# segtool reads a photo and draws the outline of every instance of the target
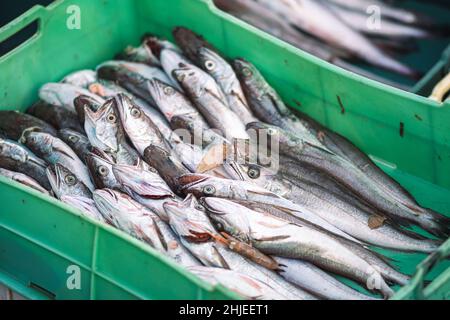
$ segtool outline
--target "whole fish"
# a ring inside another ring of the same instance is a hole
[[[301,220],[305,220],[309,222],[333,233],[357,242],[358,241],[309,210],[294,203],[250,182],[224,179],[214,177],[200,174],[187,174],[178,178],[178,182],[181,186],[181,191],[187,194],[191,193],[198,197],[217,197],[232,200],[239,200],[255,202],[274,207],[278,209],[286,215],[295,217]]]
[[[141,166],[117,165],[113,165],[112,168],[113,174],[117,181],[117,182],[124,190],[128,194],[135,200],[148,208],[157,214],[162,220],[168,221],[165,211],[162,204],[169,199],[175,199],[176,197],[174,193],[154,168],[146,169]]]
[[[97,76],[95,71],[88,69],[84,70],[82,70],[76,71],[65,76],[61,82],[73,85],[79,87],[84,88],[88,88],[90,84],[91,84],[97,81]]]
[[[132,199],[126,194],[108,189],[99,189],[93,192],[93,198],[98,209],[107,222],[135,238],[145,242],[160,252],[165,253],[167,248],[167,243],[166,243],[155,219],[156,216],[149,210]]]
[[[391,71],[414,78],[418,76],[416,72],[405,65],[387,55],[370,42],[367,38],[347,25],[341,20],[327,7],[321,1],[301,0],[282,0],[278,2],[274,2],[269,0],[258,0],[258,2],[269,8],[286,19],[292,24],[301,29],[313,34],[324,42],[332,44],[340,48],[347,50],[366,62],[385,69]],[[323,23],[323,21],[328,21],[328,23]]]
[[[249,137],[246,132],[244,124],[234,112],[230,110],[226,98],[224,94],[213,78],[194,65],[180,64],[178,69],[173,70],[173,74],[185,91],[195,104],[199,110],[206,119],[211,127],[219,130],[226,139],[248,139]]]
[[[34,179],[22,173],[8,170],[6,169],[0,168],[0,176],[2,176],[27,186],[47,195],[52,195],[44,188]]]
[[[252,276],[261,281],[271,286],[288,299],[315,299],[313,296],[294,286],[284,280],[274,272],[248,260],[219,243],[215,242],[214,237],[218,235],[213,226],[206,215],[204,208],[200,206],[194,196],[190,195],[181,202],[165,202],[164,207],[169,217],[170,225],[180,237],[181,241],[191,253],[199,259],[205,266],[218,267],[234,270]]]
[[[301,260],[283,258],[279,257],[274,258],[281,266],[280,275],[288,281],[312,293],[321,298],[333,300],[375,300],[375,298],[362,294],[340,282],[335,278],[319,268],[312,264]]]
[[[58,135],[77,155],[83,162],[86,162],[86,157],[90,152],[92,147],[87,136],[77,131],[69,129],[63,129],[58,131]]]
[[[120,94],[115,97],[114,102],[118,112],[124,130],[132,143],[141,156],[144,154],[144,150],[150,145],[155,145],[170,150],[170,147],[167,141],[163,136],[153,121],[145,114],[140,107],[135,104],[127,97],[124,95]]]
[[[370,211],[366,211],[360,207],[348,202],[321,186],[299,180],[295,184],[283,179],[280,179],[277,175],[262,167],[253,165],[248,168],[247,173],[250,177],[256,177],[253,182],[297,204],[307,208],[341,230],[357,239],[370,244],[391,249],[405,251],[416,251],[429,253],[434,251],[438,248],[439,243],[431,240],[427,240],[413,233],[409,233],[403,232],[397,227],[392,226],[392,223],[385,223],[385,218]]]
[[[405,225],[410,221],[418,225],[437,236],[444,237],[450,232],[448,220],[444,216],[437,214],[420,212],[399,201],[388,192],[380,187],[375,183],[357,167],[352,163],[330,151],[319,146],[310,143],[279,128],[261,123],[253,123],[248,126],[257,131],[264,130],[271,138],[275,138],[279,143],[278,147],[281,153],[296,160],[314,167],[317,170],[323,171],[340,183],[399,224]]]
[[[63,108],[59,106],[51,105],[43,101],[39,101],[32,106],[26,112],[50,124],[55,128],[59,130],[62,129],[69,129],[77,131],[83,133],[84,131],[80,123],[76,112]]]
[[[256,116],[263,121],[280,127],[302,136],[313,142],[320,144],[316,137],[304,125],[289,109],[284,103],[278,94],[268,83],[256,67],[249,62],[243,59],[237,59],[232,62],[237,75],[239,77],[250,107]]]
[[[198,58],[201,63],[201,67],[216,80],[225,94],[230,108],[241,119],[245,125],[251,122],[257,121],[250,109],[239,81],[231,65],[218,54],[207,48],[203,47],[198,50]]]
[[[8,138],[13,140],[18,141],[22,138],[25,132],[30,131],[39,131],[46,132],[53,135],[56,135],[56,130],[53,126],[42,120],[32,115],[27,114],[16,111],[0,111],[0,133],[4,134]]]
[[[99,103],[104,103],[104,100],[100,97],[96,95],[91,93],[89,90],[65,83],[47,83],[40,88],[39,93],[39,98],[49,104],[57,106],[66,108],[70,111],[75,111],[74,99],[80,95],[84,95],[88,96]]]
[[[71,206],[76,208],[81,211],[84,215],[89,217],[95,220],[106,223],[106,221],[96,207],[94,200],[90,198],[80,196],[62,195],[60,199],[63,202]]]
[[[106,189],[104,188],[123,190],[122,185],[118,182],[116,177],[113,172],[113,167],[114,163],[112,159],[105,153],[98,149],[94,148],[93,152],[89,153],[86,158],[86,163],[90,173],[92,179],[97,189]]]
[[[137,163],[139,156],[135,149],[130,146],[126,140],[125,134],[116,107],[116,102],[114,99],[110,99],[95,112],[85,106],[85,120],[84,125],[86,133],[92,146],[97,148],[105,152],[114,159],[115,162],[129,164],[133,165]]]
[[[91,190],[94,190],[94,186],[90,178],[88,170],[84,163],[81,161],[71,148],[60,139],[49,134],[41,132],[28,132],[25,137],[25,144],[36,154],[50,164],[61,164],[69,170]]]
[[[203,280],[213,285],[221,284],[221,285],[234,292],[245,299],[250,300],[284,300],[288,299],[263,282],[245,274],[234,271],[221,268],[216,268],[201,266],[187,268],[188,270]]]
[[[47,163],[39,158],[24,146],[14,141],[0,137],[0,167],[9,170],[21,173],[31,177],[47,190],[52,190],[51,186],[47,178],[46,171]]]
[[[368,288],[378,290],[386,297],[392,296],[393,292],[376,269],[337,241],[323,233],[305,226],[296,225],[264,213],[251,210],[245,207],[225,199],[215,198],[205,198],[204,200],[210,217],[224,230],[242,240],[251,242],[258,249],[267,254],[308,261],[322,268],[355,280],[366,286],[372,278],[377,278],[378,288]]]
[[[63,165],[57,163],[47,167],[46,172],[49,181],[56,196],[60,199],[64,196],[80,197],[85,198],[92,199],[92,192],[76,175]]]

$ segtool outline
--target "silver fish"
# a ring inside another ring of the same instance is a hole
[[[234,138],[241,139],[248,139],[249,137],[245,130],[245,126],[239,117],[229,108],[227,100],[222,90],[217,84],[213,78],[202,70],[191,64],[180,64],[178,69],[174,69],[173,74],[188,95],[208,122],[211,127],[219,130],[225,138],[230,140]]]
[[[71,206],[76,208],[81,211],[84,215],[101,222],[106,223],[106,221],[96,207],[94,200],[90,198],[79,196],[66,195],[62,195],[60,199],[63,202]]]
[[[79,87],[84,88],[88,88],[90,84],[91,84],[97,81],[97,76],[95,71],[88,69],[84,70],[81,70],[73,72],[65,76],[61,82],[73,85]]]
[[[64,196],[73,196],[87,198],[92,198],[92,194],[90,189],[71,171],[69,169],[58,163],[47,167],[46,173],[52,187],[52,189],[56,196],[60,199]]]
[[[47,195],[52,195],[44,188],[34,179],[22,173],[18,172],[11,171],[3,168],[0,168],[0,176],[6,177],[12,180],[20,183],[43,193]]]
[[[288,299],[296,299],[307,300],[315,298],[309,294],[285,281],[275,273],[246,259],[240,255],[215,242],[212,237],[218,234],[217,233],[206,215],[203,207],[199,205],[194,196],[190,195],[182,202],[166,202],[164,207],[169,217],[171,226],[180,237],[182,242],[201,262],[207,266],[224,268],[234,270],[254,277],[272,287]]]
[[[17,142],[7,139],[0,138],[0,167],[13,171],[19,172],[28,176],[34,179],[43,187],[47,190],[51,190],[51,186],[47,178],[45,170],[47,166],[46,162],[39,158],[27,148]]]
[[[105,153],[98,149],[94,148],[93,151],[88,154],[86,158],[86,163],[93,181],[97,189],[105,189],[103,188],[123,190],[122,186],[117,180],[113,172],[114,160]]]
[[[286,300],[287,298],[263,282],[245,274],[238,272],[221,268],[216,268],[201,266],[196,267],[190,267],[188,270],[203,280],[214,285],[220,284],[230,290],[236,293],[245,299],[250,300]]]
[[[178,83],[176,79],[173,74],[173,71],[178,68],[180,63],[187,64],[191,63],[181,52],[177,50],[167,49],[163,49],[160,54],[160,59],[162,68],[167,75],[170,79],[170,81],[162,81],[175,86],[179,91],[183,90]]]
[[[245,125],[251,122],[257,121],[250,109],[239,81],[231,65],[217,53],[207,48],[203,47],[198,50],[198,57],[201,63],[201,67],[216,80],[219,85],[226,96],[230,109],[242,120]]]
[[[371,279],[377,278],[377,288],[372,288],[380,291],[386,297],[392,296],[393,292],[384,281],[380,273],[372,266],[337,241],[323,233],[308,227],[296,225],[264,213],[251,210],[245,207],[225,199],[215,198],[205,198],[204,200],[210,217],[227,232],[240,239],[251,242],[256,248],[267,254],[308,261],[322,268],[355,280],[368,287]]]
[[[89,153],[92,147],[87,136],[79,132],[69,129],[63,129],[58,132],[58,136],[75,152],[80,159],[84,162],[86,161],[86,157]]]
[[[60,139],[49,134],[41,132],[28,132],[25,137],[25,144],[39,156],[50,164],[61,164],[69,170],[92,191],[94,190],[94,186],[91,180],[86,166],[69,146]]]

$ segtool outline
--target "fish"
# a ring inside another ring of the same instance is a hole
[[[113,176],[117,179],[116,182],[125,192],[138,202],[156,213],[159,217],[165,221],[169,221],[162,204],[168,200],[177,198],[175,194],[154,168],[144,168],[140,165],[134,166],[112,164],[112,170]]]
[[[190,173],[188,169],[181,163],[177,156],[174,156],[172,152],[158,146],[154,145],[150,145],[145,149],[143,158],[145,162],[157,170],[160,176],[161,176],[171,189],[174,192],[179,196],[182,196],[181,187],[178,182],[178,178],[186,174]]]
[[[80,124],[84,127],[85,115],[85,108],[87,108],[91,110],[92,111],[97,111],[106,101],[102,98],[101,100],[84,95],[80,95],[75,98],[73,103],[74,103],[75,110],[79,120]]]
[[[258,69],[251,63],[242,58],[233,60],[233,65],[237,75],[241,83],[249,105],[256,117],[262,121],[278,126],[288,131],[302,136],[314,143],[321,144],[316,137],[309,130],[292,112],[284,103],[274,88],[270,86]],[[251,123],[247,123],[248,130]]]
[[[217,285],[219,284],[236,293],[241,297],[248,300],[287,300],[287,298],[263,282],[245,274],[227,269],[201,266],[187,268],[187,270],[191,272],[203,280],[213,285]]]
[[[198,197],[215,197],[241,201],[250,201],[273,207],[283,214],[283,216],[292,216],[298,219],[307,221],[326,230],[343,237],[359,243],[359,241],[339,229],[306,208],[298,205],[248,181],[231,180],[214,177],[202,174],[186,174],[178,177],[177,181],[181,186],[180,190],[186,194],[191,193]]]
[[[239,139],[250,139],[243,123],[239,118],[229,107],[225,95],[212,77],[197,67],[191,64],[180,64],[178,69],[173,70],[173,74],[190,98],[195,104],[210,126],[220,131],[223,136],[229,140],[234,138]]]
[[[30,107],[27,111],[27,113],[36,117],[42,120],[51,125],[55,128],[59,130],[64,129],[70,129],[78,132],[83,134],[84,130],[80,124],[76,111],[70,111],[67,109],[59,106],[51,105],[43,101],[39,101]]]
[[[140,107],[135,104],[127,97],[125,95],[119,94],[114,99],[114,103],[120,117],[120,121],[126,134],[140,155],[143,156],[145,149],[150,145],[155,145],[170,150],[170,146],[167,140],[163,136],[153,121],[144,113]]]
[[[115,189],[123,191],[123,187],[118,181],[113,171],[114,160],[105,153],[97,148],[93,148],[92,152],[89,153],[86,157],[86,163],[90,173],[91,178],[95,185],[96,189]]]
[[[99,189],[94,191],[93,198],[98,209],[106,221],[117,228],[125,232],[131,236],[148,244],[159,252],[166,253],[167,245],[155,218],[156,216],[149,210],[135,201],[130,197],[123,193],[109,189]]]
[[[182,87],[179,84],[176,78],[173,74],[173,71],[179,67],[180,63],[184,64],[188,64],[193,63],[189,59],[182,54],[179,50],[165,49],[161,49],[160,56],[161,66],[165,73],[170,79],[169,83],[168,81],[162,81],[169,84],[173,84],[179,91],[183,91]]]
[[[75,111],[74,99],[80,95],[84,95],[89,97],[95,101],[102,104],[104,102],[102,98],[96,95],[91,93],[89,90],[75,86],[71,84],[65,83],[45,83],[39,90],[39,98],[48,104],[66,108],[70,111]]]
[[[85,120],[84,125],[87,136],[92,146],[97,148],[106,153],[113,158],[115,162],[129,164],[136,164],[139,158],[139,154],[134,148],[130,146],[126,140],[124,129],[120,120],[115,99],[110,99],[95,112],[85,106]]]
[[[46,132],[55,136],[57,133],[56,129],[51,125],[44,121],[32,115],[31,115],[16,111],[6,111],[2,110],[4,111],[0,111],[0,132],[8,138],[13,140],[18,141],[22,138],[25,132],[30,131],[39,131]]]
[[[308,0],[283,0],[279,2],[275,2],[268,0],[258,0],[258,2],[273,10],[273,12],[285,18],[292,24],[301,29],[313,34],[323,41],[348,51],[357,57],[375,66],[406,76],[413,78],[419,78],[418,73],[402,63],[392,58],[379,49],[373,44],[363,35],[355,31],[336,16],[331,9],[330,9],[321,2]],[[328,21],[328,23],[323,23],[323,21]]]
[[[208,214],[221,228],[239,239],[250,242],[258,249],[267,254],[295,259],[301,259],[312,263],[317,266],[357,281],[366,287],[372,279],[376,278],[378,287],[368,289],[376,289],[389,299],[394,293],[385,282],[379,272],[372,266],[337,241],[323,233],[306,226],[300,226],[258,211],[254,211],[226,199],[214,198],[205,198]]]
[[[28,132],[25,137],[25,145],[36,154],[50,164],[60,164],[64,166],[70,171],[91,190],[94,190],[94,186],[90,178],[87,167],[84,164],[70,147],[60,139],[49,134],[41,132]]]
[[[36,180],[32,178],[25,174],[18,172],[16,172],[2,168],[0,168],[0,176],[1,176],[5,177],[22,184],[38,191],[44,194],[51,196],[51,193],[40,185]]]
[[[199,49],[203,47],[208,49],[212,51],[216,51],[213,45],[205,40],[202,36],[187,28],[180,26],[173,28],[172,34],[176,43],[182,50],[188,59],[194,62],[199,62],[198,55]]]
[[[297,259],[290,259],[278,257],[274,257],[281,267],[279,274],[288,281],[323,299],[336,300],[377,300],[377,299],[359,292],[342,283],[335,278],[313,264]]]
[[[107,61],[97,67],[97,73],[99,78],[116,82],[121,86],[136,95],[140,97],[152,105],[154,105],[154,102],[147,89],[147,81],[152,79],[157,78],[165,82],[171,83],[170,78],[161,69],[143,64],[124,61]]]
[[[90,84],[91,84],[97,81],[97,76],[95,70],[86,69],[84,70],[79,70],[71,73],[67,75],[63,78],[61,82],[73,85],[77,87],[86,88],[88,88]]]
[[[69,129],[62,129],[58,131],[58,137],[62,140],[76,153],[80,160],[86,163],[86,156],[91,152],[92,146],[90,143],[88,138],[82,133]]]
[[[213,237],[217,237],[218,235],[206,214],[204,209],[198,202],[194,196],[188,195],[182,202],[176,201],[168,201],[163,205],[169,217],[170,225],[180,238],[185,247],[206,266],[215,267],[219,267],[236,271],[252,276],[261,281],[271,286],[288,299],[312,300],[316,298],[297,287],[296,287],[287,282],[274,272],[246,259],[240,255],[230,250],[222,244],[216,242]]]
[[[80,197],[85,198],[92,199],[92,193],[91,189],[86,186],[74,173],[64,166],[58,163],[47,166],[46,173],[47,177],[52,187],[52,189],[57,198],[60,199],[64,196]]]
[[[446,237],[450,231],[450,219],[440,214],[428,211],[425,212],[417,210],[400,201],[389,192],[379,186],[352,163],[330,151],[321,147],[308,142],[281,129],[276,127],[261,123],[253,123],[248,126],[259,132],[263,128],[270,137],[278,142],[278,146],[280,153],[313,167],[317,170],[323,171],[381,212],[400,225],[408,226],[408,221],[416,224],[438,237]]]
[[[198,50],[198,59],[200,60],[202,69],[214,78],[219,85],[226,96],[230,109],[242,120],[245,125],[251,122],[257,121],[256,117],[252,114],[245,96],[239,81],[231,65],[218,54],[207,48],[203,47]]]
[[[81,211],[84,216],[87,216],[102,223],[106,223],[106,221],[96,207],[93,199],[85,197],[80,196],[62,195],[60,199],[63,202]]]
[[[0,167],[12,171],[18,172],[27,175],[35,180],[44,188],[49,191],[52,189],[46,174],[47,163],[34,154],[33,152],[24,146],[12,140],[0,137]]]

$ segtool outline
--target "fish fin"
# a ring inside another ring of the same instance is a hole
[[[428,209],[427,208],[426,215],[430,217],[433,222],[438,226],[434,231],[435,232],[428,231],[430,232],[436,236],[445,240],[446,239],[450,236],[450,218],[445,216],[430,209]]]
[[[368,225],[371,230],[379,228],[384,225],[385,220],[387,219],[386,217],[374,214],[375,215],[371,215],[368,220]]]

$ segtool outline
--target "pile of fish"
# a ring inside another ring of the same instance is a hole
[[[348,286],[334,277],[340,275],[385,298],[392,296],[391,285],[404,285],[410,278],[393,268],[388,259],[372,250],[370,246],[410,252],[432,253],[450,233],[449,218],[420,206],[409,193],[377,167],[370,159],[348,140],[324,127],[305,115],[293,113],[254,65],[244,59],[226,60],[211,44],[189,29],[178,27],[173,32],[176,44],[151,36],[145,36],[140,47],[128,47],[113,60],[104,62],[94,70],[76,71],[57,83],[47,83],[40,88],[38,101],[24,113],[0,110],[0,174],[40,191],[80,210],[84,215],[115,227],[144,242],[206,281],[224,286],[248,299],[375,299]],[[430,234],[431,240],[409,230],[410,226],[419,226]]]
[[[373,0],[257,0],[215,0],[216,5],[221,9],[297,47],[322,59],[349,70],[377,80],[399,86],[361,68],[354,63],[362,61],[373,66],[415,79],[420,78],[420,73],[398,61],[396,57],[405,55],[417,50],[417,39],[447,36],[448,26],[439,25],[430,17],[423,14],[392,5],[389,1]]]

